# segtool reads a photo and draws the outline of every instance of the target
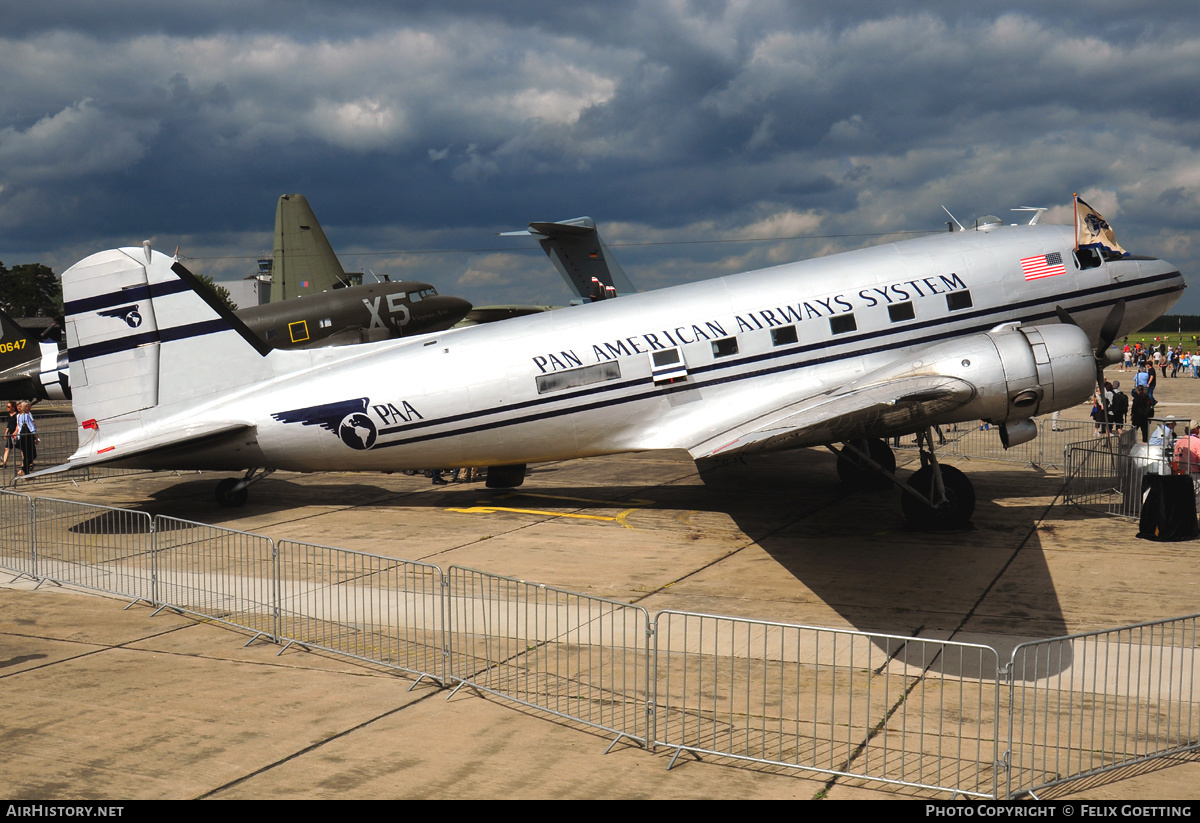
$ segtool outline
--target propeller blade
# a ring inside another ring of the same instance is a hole
[[[1100,358],[1100,353],[1106,351],[1113,343],[1119,331],[1125,310],[1125,302],[1122,298],[1113,305],[1101,328],[1099,345],[1097,349],[1097,357]]]
[[[1055,305],[1055,312],[1061,324],[1078,326],[1077,322],[1071,316],[1061,305]]]

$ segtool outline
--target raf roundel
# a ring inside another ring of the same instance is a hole
[[[376,443],[377,431],[375,424],[364,412],[354,412],[346,416],[339,425],[338,434],[345,445],[357,450],[368,450]]]

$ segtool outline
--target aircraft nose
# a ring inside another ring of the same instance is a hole
[[[470,302],[460,297],[439,295],[438,296],[428,297],[421,301],[422,311],[437,319],[439,330],[451,327],[464,317],[474,307]]]

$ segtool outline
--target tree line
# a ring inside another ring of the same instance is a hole
[[[57,318],[63,315],[63,302],[60,278],[48,267],[39,263],[21,264],[8,268],[0,261],[0,309],[11,317],[18,318],[46,317]],[[197,275],[198,279],[233,311],[238,307],[232,301],[229,291],[205,275]]]

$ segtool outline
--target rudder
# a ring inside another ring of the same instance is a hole
[[[272,369],[264,356],[268,349],[229,312],[218,311],[216,297],[206,296],[193,275],[166,255],[151,250],[148,243],[143,247],[111,250],[92,255],[62,273],[68,352],[76,416],[80,421],[138,417],[146,409],[175,406],[269,377]]]

